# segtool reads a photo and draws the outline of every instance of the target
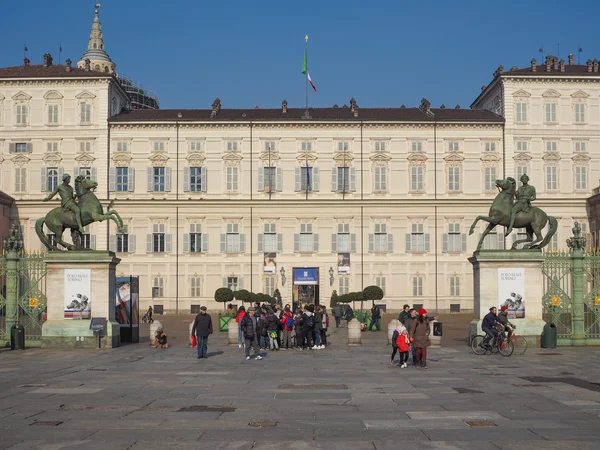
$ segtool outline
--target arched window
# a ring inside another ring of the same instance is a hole
[[[97,44],[95,42],[93,45],[94,50],[95,49],[97,48]]]

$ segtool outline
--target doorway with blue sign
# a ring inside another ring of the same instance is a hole
[[[299,304],[303,307],[307,304],[319,304],[319,268],[293,268],[293,305],[295,310]]]

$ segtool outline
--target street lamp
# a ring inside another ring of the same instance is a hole
[[[333,286],[334,280],[334,276],[333,278],[334,272],[334,271],[332,267],[330,265],[329,273],[330,277],[329,282],[330,280],[330,286]]]
[[[285,269],[282,267],[280,271],[281,277],[282,286],[283,285],[285,285],[286,278],[285,275]]]

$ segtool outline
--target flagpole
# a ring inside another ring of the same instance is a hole
[[[306,110],[308,114],[309,105],[308,98],[308,70],[306,70],[305,79],[305,90],[306,106]],[[305,46],[305,55],[307,55],[308,37],[308,35],[306,35],[305,38],[306,43]]]
[[[59,59],[58,63],[60,66],[61,61],[62,45],[62,43],[60,43],[59,46]]]

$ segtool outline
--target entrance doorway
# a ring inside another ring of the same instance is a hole
[[[299,303],[303,306],[310,303],[318,305],[320,300],[318,279],[319,280],[319,268],[293,268],[293,306],[295,311]]]

